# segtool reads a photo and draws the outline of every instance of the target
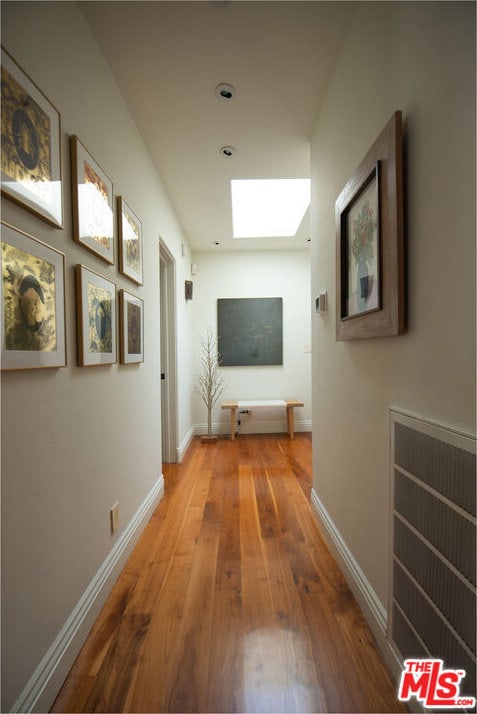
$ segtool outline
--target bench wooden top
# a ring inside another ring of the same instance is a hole
[[[295,407],[303,407],[305,402],[298,400],[238,400],[236,401],[229,401],[222,403],[221,408],[224,409],[239,409],[237,408],[250,409],[256,407],[272,407],[276,406]]]

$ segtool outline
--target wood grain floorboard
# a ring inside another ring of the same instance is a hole
[[[194,439],[181,465],[164,465],[165,494],[123,570],[53,706],[51,712],[406,712],[396,697],[396,688],[379,654],[367,624],[318,529],[310,507],[311,479],[311,435],[297,433],[294,440],[282,435],[239,436],[234,442],[224,439],[213,445]]]

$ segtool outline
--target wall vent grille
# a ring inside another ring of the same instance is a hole
[[[393,515],[390,626],[390,639],[400,658],[442,658],[446,667],[466,669],[467,674],[460,693],[475,696],[476,682],[476,470],[475,439],[446,428],[393,411],[391,413],[392,505]]]

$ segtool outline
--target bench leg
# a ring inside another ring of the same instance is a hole
[[[287,426],[290,440],[294,438],[294,407],[292,406],[287,406]]]
[[[230,413],[231,411],[230,424],[230,437],[231,441],[235,441],[236,420],[236,410],[235,408],[231,408]]]

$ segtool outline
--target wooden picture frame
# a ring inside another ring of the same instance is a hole
[[[405,329],[404,221],[403,214],[403,170],[402,115],[399,111],[393,115],[343,189],[335,203],[336,243],[336,271],[337,289],[336,312],[336,339],[343,340],[400,335]]]
[[[90,154],[77,136],[70,136],[73,210],[73,236],[75,241],[108,263],[115,264],[114,237],[113,183]]]
[[[77,334],[78,362],[79,366],[87,366],[112,364],[117,362],[116,319],[116,284],[101,275],[79,263],[76,267],[77,311]]]
[[[6,223],[2,222],[2,279],[1,302],[2,327],[1,368],[5,370],[48,368],[64,367],[66,363],[65,308],[65,255],[59,251]]]
[[[142,224],[140,220],[122,196],[118,196],[117,200],[118,212],[118,225],[120,268],[120,272],[138,285],[142,285],[143,281],[143,245]]]
[[[144,303],[142,299],[134,296],[122,288],[119,293],[120,319],[120,356],[121,364],[125,364],[140,363],[144,361]]]
[[[59,112],[40,89],[19,66],[7,51],[2,46],[1,53],[1,101],[2,109],[1,124],[2,128],[1,145],[1,190],[4,195],[55,227],[63,227],[63,207],[61,157],[61,121]]]

